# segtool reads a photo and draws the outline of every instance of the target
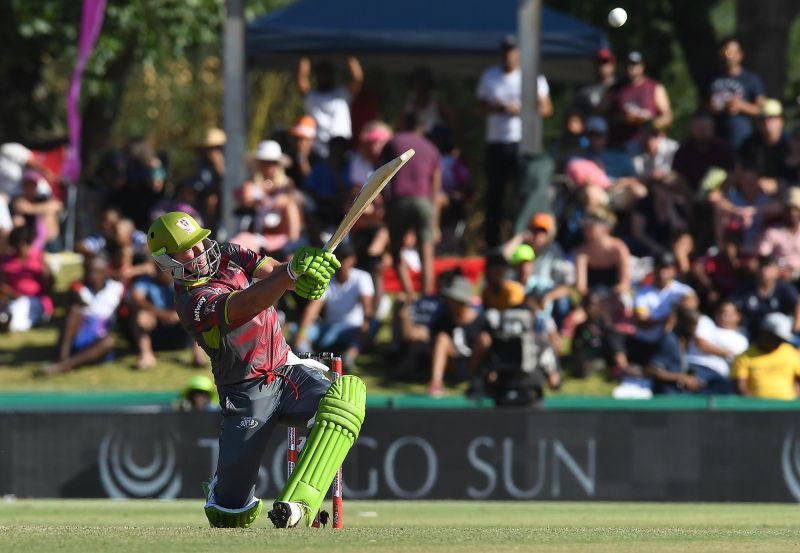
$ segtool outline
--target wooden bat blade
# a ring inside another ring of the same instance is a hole
[[[378,168],[372,173],[364,185],[337,229],[325,245],[324,250],[333,251],[338,246],[362,214],[398,171],[415,153],[414,149],[409,149],[401,155]]]

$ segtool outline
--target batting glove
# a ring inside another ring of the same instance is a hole
[[[301,297],[310,300],[317,300],[321,298],[327,287],[329,279],[323,282],[319,282],[309,275],[304,273],[303,275],[299,276],[295,285],[295,293]]]
[[[296,251],[289,266],[289,273],[296,279],[303,275],[305,275],[318,282],[327,284],[335,272],[341,265],[339,261],[333,253],[317,248],[302,246]]]

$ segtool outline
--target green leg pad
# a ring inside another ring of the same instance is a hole
[[[307,524],[310,526],[314,518],[313,513],[317,512],[336,473],[359,434],[365,416],[366,386],[360,378],[346,374],[335,381],[320,402],[314,425],[308,438],[304,445],[294,471],[288,480],[278,501],[299,502],[308,508]]]
[[[264,505],[260,499],[255,498],[246,506],[240,509],[229,509],[219,506],[214,503],[213,489],[213,484],[203,482],[203,488],[207,501],[204,510],[211,527],[222,528],[249,528],[255,521],[258,517]]]

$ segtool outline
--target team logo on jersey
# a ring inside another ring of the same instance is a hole
[[[181,217],[175,222],[176,226],[184,231],[189,234],[195,231],[196,229],[193,223],[189,219],[185,217]]]
[[[256,427],[258,425],[258,421],[251,417],[242,417],[237,427],[243,429],[248,429]]]

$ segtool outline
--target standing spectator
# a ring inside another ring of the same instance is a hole
[[[336,254],[342,264],[320,300],[309,302],[306,306],[295,338],[297,350],[306,350],[344,352],[345,366],[352,367],[359,353],[370,341],[374,310],[374,289],[370,274],[354,267],[357,261],[355,250],[348,241],[337,247]],[[324,307],[325,318],[319,323],[319,317]]]
[[[785,208],[785,216],[781,225],[767,229],[760,241],[757,250],[758,254],[762,256],[774,256],[789,278],[796,283],[800,280],[800,188],[790,188],[788,192]]]
[[[13,332],[25,331],[49,319],[53,313],[53,302],[49,295],[51,280],[50,270],[44,260],[42,246],[44,241],[43,236],[36,237],[32,228],[25,226],[15,228],[10,234],[8,251],[0,252],[0,327],[4,327]]]
[[[581,117],[585,119],[593,115],[607,116],[608,107],[608,93],[616,81],[616,60],[612,51],[608,48],[601,48],[594,55],[595,81],[579,89],[574,100],[574,105]]]
[[[470,171],[462,156],[461,149],[454,143],[452,130],[445,127],[437,127],[432,134],[431,139],[436,145],[440,152],[442,165],[442,186],[438,201],[440,205],[440,223],[442,235],[442,240],[439,245],[440,251],[454,253],[463,253],[464,246],[463,239],[466,226],[466,209],[473,196],[473,190]]]
[[[758,116],[765,98],[761,78],[756,74],[744,69],[742,64],[744,56],[740,43],[736,38],[730,37],[721,42],[719,54],[724,67],[722,73],[713,79],[709,87],[709,106],[716,119],[717,135],[725,139],[734,150],[738,150],[753,131],[751,117]]]
[[[745,352],[748,347],[748,339],[737,330],[742,317],[733,302],[726,301],[720,304],[713,320],[705,315],[700,315],[694,335],[690,338],[685,359],[689,372],[699,379],[702,384],[699,392],[705,394],[728,394],[733,392],[732,382],[730,378],[731,363],[735,357]]]
[[[790,284],[780,278],[780,268],[776,257],[768,255],[758,257],[758,266],[755,282],[737,294],[732,298],[743,316],[748,336],[751,340],[756,337],[763,321],[768,313],[779,312],[794,318],[794,325],[791,332],[800,333],[800,297],[797,290]]]
[[[673,161],[672,169],[681,177],[692,191],[696,193],[700,190],[702,180],[713,166],[729,172],[734,169],[734,153],[727,142],[714,136],[714,124],[712,116],[708,111],[702,109],[696,111],[692,117],[689,129],[689,137],[683,141],[675,154]]]
[[[315,161],[316,155],[313,150],[313,143],[316,136],[316,123],[313,117],[309,115],[302,115],[292,128],[289,133],[292,139],[290,142],[288,154],[291,160],[291,164],[287,170],[288,175],[301,191],[304,187],[305,181],[311,171],[312,166]]]
[[[411,112],[416,113],[417,117],[425,126],[425,133],[430,137],[435,128],[439,126],[444,126],[456,130],[458,121],[454,112],[438,95],[434,78],[430,70],[422,66],[414,70],[408,77],[408,84],[409,92],[403,111],[398,114],[395,126],[398,128],[402,127],[405,114]]]
[[[792,343],[792,320],[783,313],[770,313],[763,319],[756,342],[743,354],[734,360],[732,372],[737,384],[738,390],[742,395],[768,399],[791,400],[797,399],[800,388],[800,355]]]
[[[17,143],[5,143],[0,146],[0,195],[7,200],[20,194],[23,175],[26,169],[32,169],[51,178],[53,174],[35,159],[33,152],[21,144]],[[45,196],[49,196],[52,190],[46,180],[42,178],[38,182],[38,193]]]
[[[792,130],[789,139],[789,148],[784,162],[784,166],[787,172],[786,179],[789,185],[796,187],[800,185],[800,126],[795,126]]]
[[[296,77],[297,90],[303,98],[305,112],[313,117],[317,126],[313,149],[321,157],[328,157],[328,143],[334,137],[352,138],[352,126],[350,108],[350,102],[357,96],[363,85],[363,71],[357,58],[348,55],[347,64],[350,80],[347,86],[337,86],[334,66],[330,61],[324,60],[315,64],[316,89],[311,88],[311,63],[308,57],[302,57],[299,62]]]
[[[447,309],[440,314],[433,326],[431,333],[433,340],[431,378],[428,388],[428,394],[433,397],[442,397],[444,393],[444,376],[448,369],[460,376],[465,375],[474,349],[486,323],[478,310],[471,305],[472,297],[471,283],[465,277],[457,276],[441,292],[446,304]]]
[[[406,115],[405,130],[395,135],[386,148],[385,157],[391,159],[411,148],[416,152],[388,186],[387,221],[389,228],[392,259],[405,293],[410,295],[414,292],[407,265],[401,254],[407,232],[414,229],[421,265],[423,294],[429,295],[434,293],[434,242],[440,239],[439,214],[439,205],[436,201],[441,189],[441,158],[436,146],[424,137],[424,125],[413,112]]]
[[[305,203],[309,237],[312,244],[318,243],[322,231],[330,227],[335,228],[341,220],[342,209],[350,192],[350,152],[348,139],[338,136],[332,138],[328,144],[328,158],[320,158],[313,164],[304,186],[306,197]]]
[[[485,223],[486,243],[489,248],[497,246],[501,243],[500,230],[508,181],[512,182],[512,190],[517,184],[518,147],[522,136],[521,107],[521,81],[520,56],[515,36],[508,36],[502,43],[503,63],[484,70],[477,89],[477,95],[482,113],[487,116],[486,139],[486,219]],[[552,116],[552,103],[549,96],[549,86],[545,78],[540,75],[537,80],[538,102],[539,113],[544,117]]]
[[[36,372],[40,375],[46,376],[69,371],[80,366],[100,361],[112,351],[115,342],[111,333],[124,291],[123,284],[110,278],[110,266],[105,256],[97,255],[87,260],[84,266],[84,278],[72,285],[67,314],[58,343],[58,361]]]
[[[166,170],[163,162],[153,151],[143,137],[132,137],[118,155],[117,163],[119,186],[109,194],[108,201],[117,207],[125,217],[130,218],[138,229],[146,228],[149,223],[150,209],[163,198],[166,179]]]
[[[173,283],[170,273],[166,271],[155,271],[155,276],[146,275],[135,279],[131,285],[130,296],[131,313],[129,318],[132,337],[138,352],[135,368],[140,370],[154,367],[157,361],[154,350],[182,348],[192,342],[193,362],[196,367],[205,366],[207,358],[200,347],[193,341],[180,324],[179,318],[175,310]]]
[[[628,354],[632,362],[646,365],[653,353],[654,347],[669,330],[666,330],[667,322],[675,307],[687,296],[695,297],[694,291],[687,285],[675,280],[676,270],[676,260],[673,254],[668,252],[657,257],[655,263],[652,284],[639,289],[634,299],[634,315],[636,326],[636,332],[628,339]]]
[[[761,106],[756,130],[744,142],[739,151],[739,158],[749,160],[757,170],[761,178],[778,179],[782,180],[791,176],[791,172],[786,163],[786,159],[789,154],[789,140],[785,132],[782,105],[777,99],[766,99]],[[777,189],[777,182],[772,186]]]
[[[645,65],[641,52],[633,51],[628,54],[626,68],[628,79],[610,90],[610,140],[613,145],[630,150],[640,138],[645,125],[650,125],[658,129],[665,129],[672,124],[672,112],[668,94],[663,84],[645,75]]]

